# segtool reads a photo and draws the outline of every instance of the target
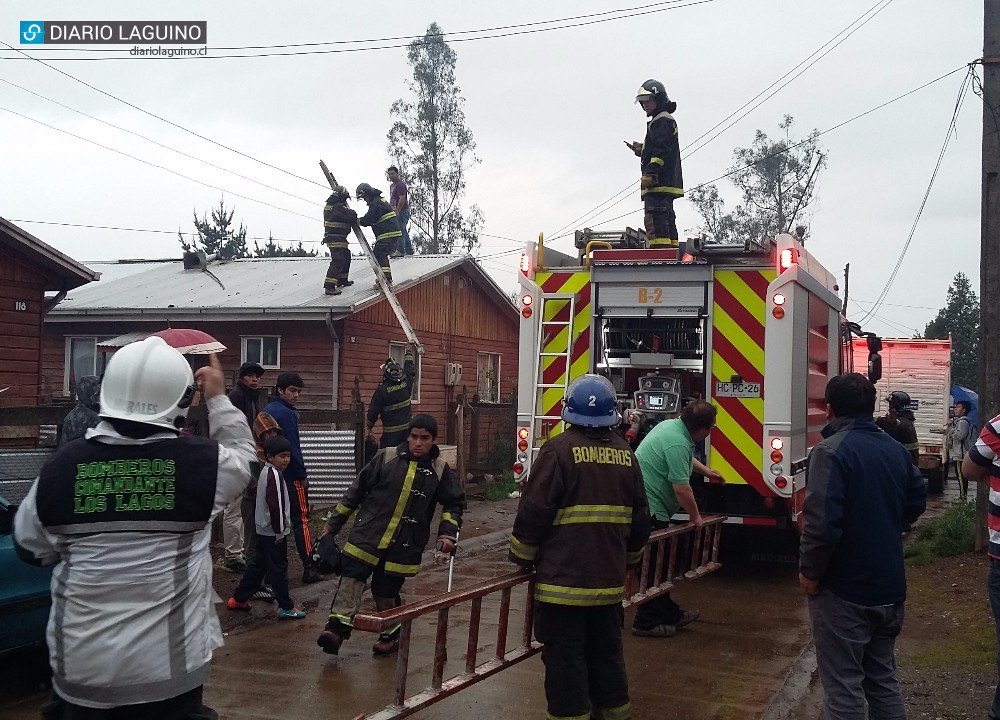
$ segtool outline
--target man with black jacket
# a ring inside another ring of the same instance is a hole
[[[536,567],[534,634],[542,643],[548,718],[631,718],[630,703],[622,645],[623,599],[626,569],[637,566],[650,532],[650,513],[639,464],[625,440],[612,429],[619,421],[614,388],[606,378],[585,374],[569,386],[561,417],[570,427],[545,443],[533,465],[522,496],[510,540],[509,560],[524,567]]]
[[[323,534],[337,534],[356,511],[356,521],[342,550],[340,580],[332,603],[328,623],[316,642],[327,654],[338,654],[340,646],[352,633],[354,616],[359,610],[366,581],[371,577],[371,590],[377,609],[383,611],[401,605],[400,590],[406,578],[418,574],[422,554],[430,536],[430,528],[437,504],[442,506],[437,535],[441,551],[448,555],[455,545],[464,505],[464,492],[454,472],[441,457],[436,443],[437,424],[433,417],[422,413],[411,420],[406,441],[395,447],[380,450],[344,495],[326,524]],[[397,652],[401,625],[383,630],[372,649],[375,654],[385,655]]]
[[[824,690],[824,719],[829,720],[852,720],[865,717],[866,700],[871,717],[904,720],[906,716],[896,672],[894,645],[903,623],[906,584],[901,537],[904,525],[915,521],[926,508],[926,489],[921,475],[902,446],[877,428],[873,419],[876,395],[875,386],[861,374],[851,373],[832,378],[826,386],[826,411],[829,424],[821,431],[825,439],[809,452],[800,546],[799,583],[808,596],[808,605],[820,679]]]
[[[368,436],[372,438],[372,432],[375,424],[381,416],[382,432],[379,448],[395,447],[406,439],[411,416],[411,398],[413,385],[416,374],[416,367],[412,352],[408,348],[404,353],[402,367],[391,356],[382,366],[383,378],[372,397],[367,413],[366,427]]]
[[[381,192],[367,183],[361,183],[356,189],[356,198],[364,200],[368,205],[368,212],[358,220],[360,226],[371,226],[376,239],[372,251],[388,284],[392,286],[392,277],[389,259],[390,255],[396,252],[398,239],[402,236],[396,213],[382,196]],[[376,281],[374,289],[381,289]]]
[[[641,159],[641,195],[645,210],[644,224],[649,248],[678,248],[679,238],[672,201],[684,195],[678,132],[677,124],[672,114],[678,105],[668,98],[664,84],[651,78],[643,83],[635,97],[649,118],[644,143],[624,141],[626,145]]]
[[[349,279],[351,256],[348,243],[348,237],[358,220],[357,213],[347,205],[350,193],[344,186],[336,186],[327,200],[324,209],[324,224],[325,230],[323,242],[330,253],[331,260],[324,283],[325,295],[336,295],[341,293],[343,288],[354,284]]]

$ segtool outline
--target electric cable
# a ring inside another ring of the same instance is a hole
[[[328,185],[319,182],[296,174],[223,144],[189,129],[179,124],[158,115],[109,93],[58,68],[38,58],[34,58],[21,50],[12,46],[1,39],[0,43],[32,60],[81,84],[88,88],[128,106],[140,112],[163,122],[210,143],[265,166],[306,182],[328,189]]]
[[[926,205],[957,124],[958,117],[966,95],[972,84],[971,79],[975,74],[974,65],[970,64],[966,75],[963,79],[948,128],[932,174],[905,242],[895,265],[882,291],[877,298],[874,305],[867,312],[858,323],[863,325],[865,321],[879,310],[892,285],[902,264]]]
[[[50,129],[70,136],[155,168],[157,168],[204,186],[227,193],[233,196],[263,205],[278,210],[314,221],[318,221],[315,217],[307,215],[261,200],[234,192],[226,189],[191,177],[179,172],[98,142],[57,127],[5,107],[0,106],[0,110],[7,112]]]
[[[414,44],[431,44],[438,40],[420,41],[426,36],[421,36],[409,42],[363,47],[300,50],[288,52],[271,52],[247,54],[226,54],[218,55],[165,57],[161,56],[120,56],[53,58],[52,61],[65,62],[141,60],[203,60],[270,57],[288,57],[308,55],[333,54],[404,48]],[[714,0],[670,0],[671,7],[659,7],[655,9],[632,11],[620,11],[628,13],[612,17],[568,23],[554,27],[532,28],[475,37],[460,38],[450,37],[449,42],[453,43],[495,39],[582,27],[618,20],[627,19],[714,2]],[[28,59],[39,59],[22,52]],[[14,61],[22,58],[0,58]],[[8,45],[11,50],[21,51]],[[549,23],[564,21],[543,21]]]
[[[296,199],[315,205],[317,201],[304,198],[272,186],[252,178],[208,161],[200,157],[193,155],[160,142],[139,133],[120,126],[70,106],[0,77],[1,82],[71,111],[123,132],[133,135],[157,146],[235,176]]]

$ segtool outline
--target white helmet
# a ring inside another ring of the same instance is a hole
[[[105,418],[121,419],[175,430],[179,429],[176,421],[185,418],[196,389],[191,368],[181,353],[168,345],[162,338],[153,336],[124,346],[111,357],[101,385],[100,415]]]

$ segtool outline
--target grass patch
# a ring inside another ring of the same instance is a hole
[[[513,491],[518,489],[517,483],[515,482],[512,471],[506,471],[499,479],[484,487],[484,496],[487,501],[496,501],[506,499]]]
[[[917,529],[915,538],[905,547],[904,554],[907,561],[913,565],[926,565],[938,558],[955,556],[974,551],[975,527],[975,505],[971,503],[961,503],[951,507],[940,517],[923,524]]]
[[[973,625],[970,631],[962,632],[946,641],[935,643],[929,647],[914,654],[906,664],[925,669],[964,667],[991,667],[996,661],[996,645],[993,633],[987,632],[979,625]]]

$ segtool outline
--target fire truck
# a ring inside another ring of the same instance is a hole
[[[724,485],[691,480],[702,512],[726,515],[728,523],[789,528],[797,521],[804,489],[805,459],[810,448],[820,441],[825,419],[825,383],[850,363],[836,280],[792,235],[780,234],[767,240],[734,245],[691,241],[676,249],[646,249],[642,231],[628,229],[623,233],[576,232],[576,256],[545,249],[543,239],[528,243],[519,263],[521,329],[515,479],[527,481],[532,462],[545,441],[565,429],[560,417],[567,385],[583,373],[606,375],[615,386],[623,414],[639,410],[647,423],[677,416],[686,399],[703,398],[718,409],[717,425],[697,455],[723,474]]]

